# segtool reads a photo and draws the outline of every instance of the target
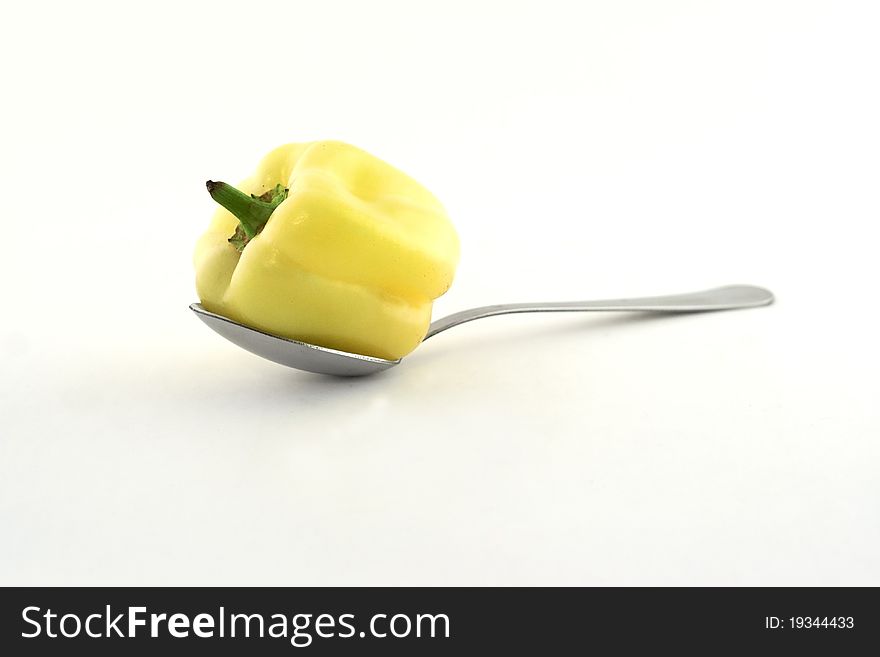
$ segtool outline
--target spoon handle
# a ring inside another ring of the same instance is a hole
[[[626,299],[618,299],[591,301],[518,303],[484,306],[458,312],[433,322],[430,326],[425,339],[450,328],[474,320],[497,315],[517,313],[544,312],[601,311],[634,311],[676,313],[705,312],[756,307],[772,304],[774,297],[770,291],[759,287],[743,285],[721,287],[703,291],[684,294]]]

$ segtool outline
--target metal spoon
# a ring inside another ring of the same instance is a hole
[[[737,285],[686,294],[628,299],[588,301],[503,304],[479,307],[458,312],[435,321],[429,327],[425,340],[449,328],[474,320],[496,315],[533,312],[610,311],[637,311],[667,313],[683,313],[715,311],[756,307],[772,304],[774,298],[771,292],[760,287]],[[269,360],[294,368],[311,372],[339,376],[362,376],[386,370],[400,363],[401,359],[389,360],[341,351],[269,334],[205,310],[200,304],[196,303],[189,307],[213,330],[240,347]]]

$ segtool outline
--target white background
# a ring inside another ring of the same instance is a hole
[[[0,584],[728,584],[880,584],[880,452],[877,229],[880,218],[879,17],[873,2],[372,2],[22,3],[6,8],[0,26],[2,219],[0,359]],[[464,247],[456,283],[435,306],[435,316],[486,303],[676,293],[736,282],[768,286],[779,298],[770,309],[680,317],[520,316],[483,320],[431,340],[387,374],[364,380],[336,380],[288,370],[239,350],[212,333],[186,308],[195,298],[190,253],[213,210],[205,179],[239,180],[276,144],[332,137],[362,146],[413,175],[445,201]]]

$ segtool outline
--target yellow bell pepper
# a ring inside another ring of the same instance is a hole
[[[235,188],[224,183],[208,182],[209,193],[221,205],[195,248],[196,290],[205,309],[269,333],[354,353],[389,359],[398,359],[413,350],[424,338],[430,322],[433,300],[443,294],[451,284],[459,255],[459,239],[441,203],[416,181],[381,160],[350,145],[332,140],[281,146],[268,154],[252,176]]]

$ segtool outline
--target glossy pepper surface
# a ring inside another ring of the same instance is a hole
[[[360,149],[341,142],[323,141],[280,146],[264,158],[254,174],[236,187],[209,181],[208,190],[220,206],[196,247],[194,257],[197,293],[205,309],[269,333],[340,350],[395,360],[409,353],[422,341],[430,322],[433,300],[443,294],[451,284],[459,255],[459,239],[442,205],[428,190],[399,170]]]

